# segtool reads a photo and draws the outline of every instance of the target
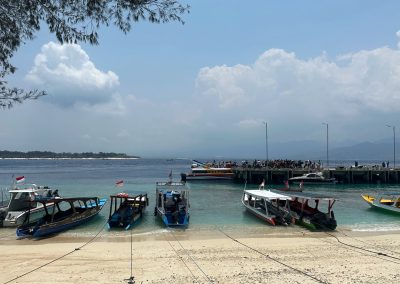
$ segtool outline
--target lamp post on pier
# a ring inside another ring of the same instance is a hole
[[[395,170],[395,156],[396,151],[395,144],[396,146],[395,133],[395,126],[387,125],[386,125],[387,127],[392,128],[393,132],[393,167]]]
[[[266,166],[268,169],[268,159],[269,161],[268,152],[268,123],[264,121],[263,124],[265,124],[265,136],[266,134],[265,138],[266,136],[265,144],[266,160]]]
[[[267,184],[269,179],[268,175],[269,177],[268,170],[268,159],[269,161],[268,152],[268,123],[265,121],[263,121],[263,124],[265,124],[265,136],[266,140],[265,140],[266,162],[266,182]]]
[[[329,127],[328,123],[323,123],[321,124],[326,125],[326,160],[327,166],[329,169]]]

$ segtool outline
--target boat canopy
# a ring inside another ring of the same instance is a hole
[[[118,198],[135,198],[141,196],[146,196],[147,194],[146,192],[142,191],[135,191],[130,190],[126,190],[119,192],[112,195],[111,196],[111,197]]]
[[[255,197],[270,199],[289,200],[293,199],[289,196],[284,195],[280,194],[267,190],[244,190],[245,193]]]
[[[330,196],[323,195],[315,193],[307,193],[297,192],[293,194],[291,193],[289,193],[290,196],[294,198],[303,198],[311,200],[336,200],[338,199]]]

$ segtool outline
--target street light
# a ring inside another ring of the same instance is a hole
[[[395,149],[396,151],[395,146],[396,141],[395,138],[395,126],[387,125],[385,126],[392,128],[393,132],[393,167],[395,170],[395,154],[396,152]]]
[[[266,166],[268,169],[268,159],[269,161],[268,152],[268,123],[264,121],[263,123],[265,124],[266,138],[265,142],[266,142],[265,146],[266,148],[265,147],[266,153]]]
[[[326,156],[327,166],[329,169],[329,127],[328,123],[323,123],[321,124],[326,125]]]

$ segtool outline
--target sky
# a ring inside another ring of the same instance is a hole
[[[103,27],[98,31],[100,45],[60,45],[44,24],[33,41],[25,42],[11,60],[18,69],[15,74],[7,78],[9,85],[30,89],[45,90],[50,94],[35,101],[27,101],[9,110],[0,110],[0,133],[1,149],[22,151],[45,150],[60,152],[120,152],[143,157],[221,158],[266,157],[266,121],[270,158],[284,158],[284,153],[273,152],[277,145],[294,142],[318,141],[323,151],[326,141],[326,124],[329,125],[329,147],[341,146],[393,137],[392,130],[385,125],[400,126],[400,2],[395,0],[381,1],[317,1],[217,0],[185,1],[180,3],[191,5],[190,13],[183,16],[185,23],[152,24],[140,21],[127,35],[112,27]]]

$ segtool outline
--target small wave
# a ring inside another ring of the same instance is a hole
[[[383,224],[357,224],[350,226],[350,228],[352,231],[359,232],[379,232],[400,231],[400,225],[397,223],[387,223]]]

